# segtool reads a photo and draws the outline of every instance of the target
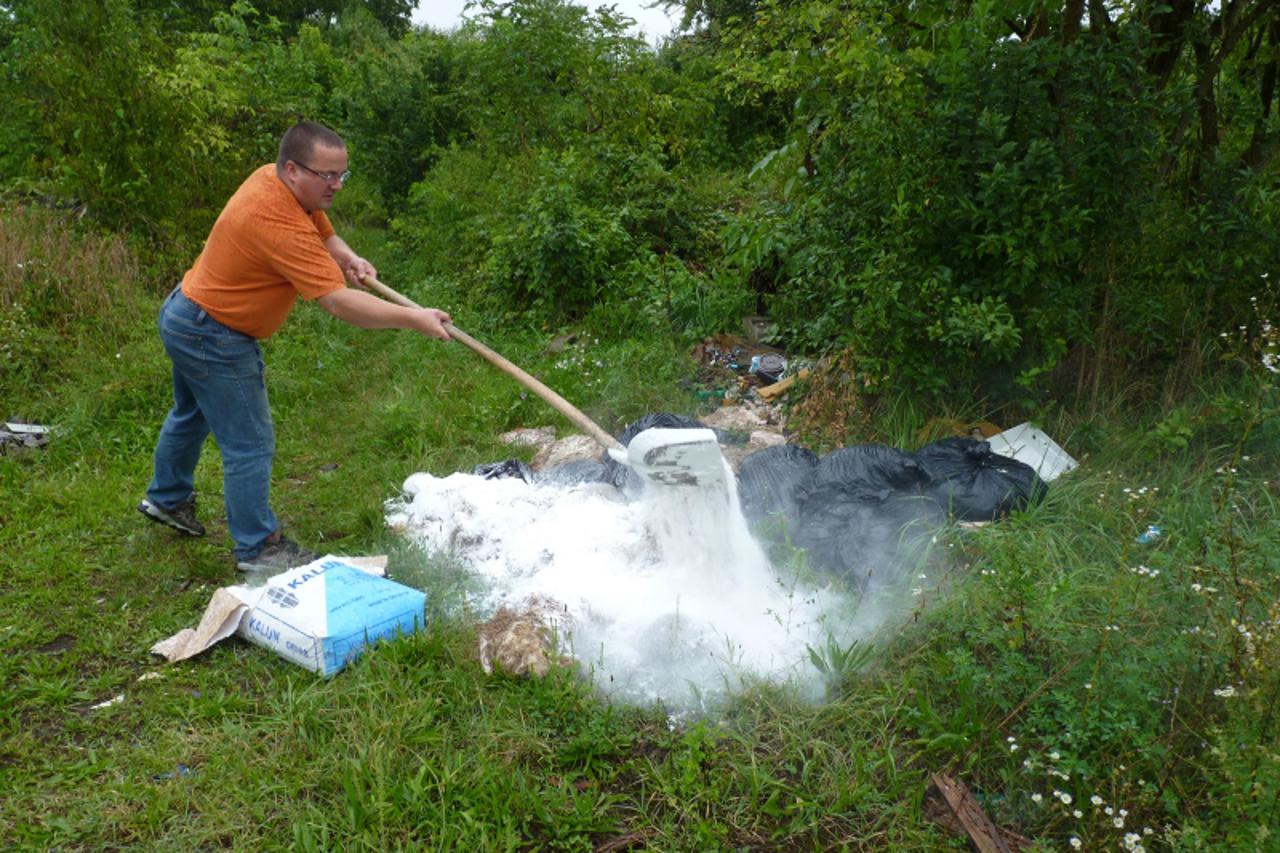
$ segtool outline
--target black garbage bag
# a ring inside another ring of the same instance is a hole
[[[739,499],[744,517],[752,524],[771,516],[780,515],[789,526],[798,520],[800,504],[812,484],[819,457],[808,449],[792,445],[778,445],[750,454],[743,459],[737,475]]]
[[[996,454],[988,442],[967,438],[946,438],[926,446],[916,452],[916,457],[929,480],[924,491],[959,520],[974,521],[988,521],[1037,503],[1047,494],[1048,487],[1030,466],[1017,460]]]
[[[867,492],[872,495],[885,491],[903,495],[917,495],[929,480],[914,455],[908,452],[880,444],[864,444],[850,446],[832,451],[821,458],[815,472],[814,486],[838,485]]]
[[[574,460],[535,473],[534,483],[565,487],[589,483],[612,483],[612,472],[609,466],[602,462],[591,460]]]
[[[792,533],[792,544],[806,550],[812,568],[835,575],[860,588],[892,581],[918,563],[923,549],[945,520],[945,514],[936,502],[924,496],[898,492],[891,489],[871,490],[863,486],[829,483],[811,488],[800,504],[798,522]]]
[[[628,425],[619,437],[619,441],[625,446],[629,445],[630,441],[642,431],[653,428],[688,428],[707,429],[705,425],[691,417],[669,413],[653,413],[645,415]]]
[[[533,482],[534,474],[527,464],[517,459],[510,459],[499,462],[483,463],[474,467],[471,473],[488,480],[511,478],[518,478],[528,482]]]

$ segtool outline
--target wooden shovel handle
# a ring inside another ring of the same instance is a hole
[[[550,388],[507,359],[484,344],[473,338],[451,323],[446,323],[445,327],[451,338],[460,342],[541,398],[576,426],[589,435],[605,448],[624,448],[621,443],[591,420],[583,413]],[[421,309],[420,305],[370,276],[363,279],[364,286],[391,302],[407,307]]]

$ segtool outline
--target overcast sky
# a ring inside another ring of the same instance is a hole
[[[669,14],[660,8],[645,8],[652,0],[615,0],[611,3],[594,0],[579,0],[579,5],[584,5],[593,9],[603,5],[614,5],[619,12],[637,21],[636,29],[643,33],[645,40],[652,44],[670,34],[678,23],[681,12],[675,8]],[[449,30],[457,26],[461,19],[466,0],[419,0],[417,9],[411,18],[416,25],[424,24],[438,30]]]

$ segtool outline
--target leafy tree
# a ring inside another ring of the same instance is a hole
[[[156,67],[150,57],[164,57],[167,49],[153,25],[138,16],[126,0],[68,0],[25,0],[10,5],[7,43],[3,49],[4,150],[0,155],[4,173],[23,177],[28,184],[72,197],[112,223],[126,221],[132,208],[161,204],[154,173],[153,146],[166,149],[173,117],[163,99],[154,97],[148,82]]]
[[[1064,380],[1073,364],[1079,388],[1111,364],[1170,359],[1242,316],[1253,279],[1239,272],[1275,265],[1280,247],[1266,229],[1256,180],[1217,151],[1257,151],[1251,136],[1272,133],[1261,13],[1269,4],[1230,4],[1220,16],[1198,6],[1191,10],[1205,33],[1185,21],[1174,27],[1161,6],[1111,12],[1097,4],[1052,7],[1008,2],[973,4],[957,14],[944,4],[762,2],[752,18],[726,27],[727,79],[741,100],[769,98],[788,106],[789,133],[757,169],[767,195],[726,233],[743,276],[764,290],[794,344],[811,349],[854,348],[873,387],[891,381],[943,393],[960,381],[1014,395],[1044,387],[1047,376]],[[1238,92],[1220,80],[1216,69],[1254,68],[1260,99],[1220,97],[1208,108],[1201,80],[1214,79],[1213,91]],[[1183,61],[1178,44],[1208,45],[1213,63]],[[1248,31],[1259,48],[1254,57],[1233,54]],[[1212,243],[1192,233],[1222,222]],[[1197,114],[1201,119],[1201,142],[1187,144]]]
[[[401,203],[410,191],[449,146],[470,139],[473,118],[459,94],[467,71],[457,39],[426,30],[410,32],[395,40],[362,9],[351,9],[342,17],[342,26],[328,33],[329,42],[343,59],[331,100],[341,115],[343,134],[357,154],[361,182],[368,182],[392,205]]]
[[[335,24],[343,12],[349,9],[357,9],[366,12],[389,32],[398,36],[407,32],[416,3],[412,0],[254,0],[253,7],[261,15],[274,18],[281,22],[286,33],[295,33],[306,23],[330,25]],[[181,31],[186,32],[207,31],[213,28],[216,17],[228,9],[228,4],[222,0],[136,0],[139,11],[155,15],[161,21],[165,32]]]

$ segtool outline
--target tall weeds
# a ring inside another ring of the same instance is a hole
[[[155,288],[149,286],[152,276],[126,237],[91,231],[70,211],[10,202],[0,206],[0,313],[0,356],[6,368],[0,372],[0,403],[14,400],[63,373],[69,361],[85,353],[109,350],[137,331],[137,313],[150,310]]]

